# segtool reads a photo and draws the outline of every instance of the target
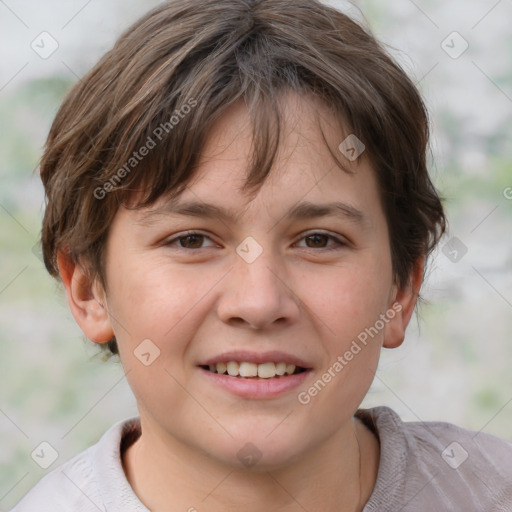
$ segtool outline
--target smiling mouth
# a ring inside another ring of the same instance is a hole
[[[259,364],[244,362],[239,363],[234,361],[224,363],[219,363],[211,365],[202,365],[199,367],[210,372],[217,374],[240,379],[263,380],[284,378],[308,371],[309,369],[291,364],[281,363],[274,363],[272,362]]]

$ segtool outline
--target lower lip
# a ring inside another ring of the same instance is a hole
[[[268,379],[242,378],[234,377],[224,374],[217,374],[203,368],[198,369],[213,383],[222,387],[233,394],[248,399],[264,399],[273,398],[284,394],[299,386],[310,374],[312,370],[307,370],[297,374]]]

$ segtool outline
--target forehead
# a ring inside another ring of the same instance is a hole
[[[160,197],[152,208],[141,210],[138,221],[145,226],[156,220],[163,214],[215,217],[227,220],[258,212],[262,206],[272,215],[282,216],[282,207],[286,207],[288,217],[307,218],[338,214],[353,222],[368,224],[370,215],[365,212],[367,205],[380,204],[374,173],[368,158],[363,154],[354,161],[349,160],[337,147],[348,136],[327,105],[310,96],[301,96],[292,93],[283,95],[280,105],[282,122],[279,128],[279,148],[268,178],[259,186],[248,192],[243,189],[246,182],[254,140],[251,121],[247,108],[242,101],[235,103],[219,118],[210,131],[202,151],[196,171],[184,191],[176,197]]]
[[[267,119],[269,126],[263,136],[279,142],[278,159],[271,174],[275,175],[285,160],[291,159],[295,168],[310,167],[310,160],[320,158],[323,164],[337,162],[346,172],[354,172],[356,167],[338,150],[339,143],[350,134],[340,118],[328,104],[311,94],[301,94],[287,90],[279,91],[277,104],[279,123],[277,127],[274,117]],[[211,160],[236,161],[246,163],[249,151],[262,133],[254,134],[251,116],[259,114],[263,117],[270,117],[269,112],[250,112],[242,100],[238,100],[223,113],[212,127],[204,145],[199,162],[199,166]],[[326,159],[330,150],[336,149],[336,153],[330,153],[331,159]],[[257,128],[263,128],[259,124]]]

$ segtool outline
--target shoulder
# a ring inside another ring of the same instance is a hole
[[[110,498],[111,490],[116,487],[120,492],[123,487],[129,487],[123,472],[120,454],[121,444],[124,437],[140,428],[137,417],[117,423],[106,432],[97,443],[75,456],[46,475],[31,489],[10,512],[67,512],[71,510],[75,512],[95,512],[107,509],[106,505]]]
[[[446,511],[456,510],[475,511],[512,511],[512,443],[483,432],[472,431],[446,422],[405,422],[388,406],[358,411],[357,416],[368,426],[373,428],[381,443],[381,458],[377,482],[372,497],[392,493],[396,503],[406,511],[430,510],[429,506]]]
[[[10,512],[56,511],[73,510],[79,512],[89,511],[95,505],[100,503],[94,479],[92,459],[95,446],[92,446],[44,476],[22,499]],[[81,490],[82,488],[90,501],[88,509],[84,501],[85,497]]]

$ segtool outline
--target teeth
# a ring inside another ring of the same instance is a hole
[[[276,373],[276,365],[272,362],[267,362],[269,363],[265,363],[257,365],[257,373],[258,377],[263,378],[270,378],[275,377]]]
[[[254,377],[258,375],[258,365],[253,363],[245,362],[241,362],[239,365],[239,375],[242,377]]]
[[[286,367],[287,367],[286,363],[279,363],[275,365],[277,375],[284,375],[284,374],[286,371]]]
[[[231,361],[227,363],[227,371],[230,376],[235,376],[239,375],[239,363]]]
[[[221,362],[214,365],[209,365],[210,371],[220,374],[224,374],[227,372],[231,376],[237,377],[238,376],[246,378],[253,377],[257,377],[265,379],[272,378],[286,374],[291,375],[295,372],[296,366],[292,364],[287,364],[283,362],[276,363],[272,362],[269,362],[258,364],[247,362],[240,362],[230,361],[226,363]]]

